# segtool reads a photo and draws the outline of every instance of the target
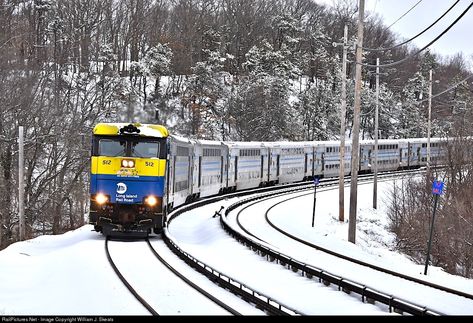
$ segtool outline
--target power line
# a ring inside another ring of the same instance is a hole
[[[398,61],[386,64],[379,65],[379,67],[390,67],[398,65],[417,55],[426,49],[434,43],[439,39],[453,27],[469,10],[473,5],[472,1],[470,4],[455,21],[451,24],[439,35],[425,46],[413,54],[406,57]],[[377,67],[377,65],[370,64],[356,63],[363,66],[368,67]]]
[[[459,3],[460,0],[458,0],[446,11],[436,20],[429,26],[419,33],[413,37],[401,43],[388,48],[367,48],[363,47],[364,52],[365,51],[376,51],[374,52],[382,51],[386,51],[391,50],[406,44],[412,41],[427,31],[432,27],[438,22]]]
[[[431,96],[431,100],[432,99],[441,95],[455,88],[464,82],[473,77],[473,74],[469,76],[460,81],[449,88],[441,92]],[[419,104],[425,102],[430,99],[427,99],[429,98],[418,101],[417,104]]]
[[[384,30],[388,30],[390,28],[396,23],[400,20],[405,16],[419,4],[424,0],[420,0],[406,12],[395,21],[389,26]]]

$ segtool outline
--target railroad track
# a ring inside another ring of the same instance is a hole
[[[205,275],[211,280],[251,303],[255,304],[270,314],[279,315],[285,315],[304,314],[258,291],[219,271],[182,249],[169,232],[168,228],[171,222],[181,214],[208,204],[217,202],[224,199],[258,194],[267,195],[278,195],[290,192],[307,190],[313,188],[313,182],[309,182],[281,185],[273,187],[268,187],[228,194],[209,198],[182,206],[170,213],[164,229],[163,239],[170,249],[184,261],[198,271]],[[320,186],[331,185],[338,183],[338,179],[323,179]],[[400,174],[413,173],[418,173],[419,170],[405,172],[395,172],[391,174],[385,174],[384,176],[396,177]],[[365,175],[359,177],[360,181],[369,179],[373,176]],[[261,198],[253,196],[245,201]],[[346,178],[345,182],[349,182]]]
[[[201,200],[194,203],[177,208],[171,213],[169,218],[165,225],[164,232],[162,236],[163,240],[169,248],[179,257],[192,267],[212,281],[259,308],[272,315],[292,315],[303,314],[283,304],[279,303],[271,297],[252,289],[248,286],[219,272],[181,249],[168,233],[167,227],[172,220],[182,213],[198,207],[230,197],[237,196],[243,196],[251,194],[255,192],[269,192],[282,189],[287,190],[299,189],[310,186],[309,182],[304,183],[288,184],[277,187],[270,187],[262,188],[251,191],[246,191],[222,195]],[[153,315],[160,315],[133,287],[125,278],[114,263],[108,248],[108,243],[109,237],[105,239],[105,248],[108,260],[117,275],[134,297]],[[228,311],[236,315],[242,315],[236,311]]]
[[[292,234],[280,227],[275,224],[269,219],[269,214],[270,210],[280,204],[293,199],[297,197],[293,197],[279,202],[275,204],[270,208],[266,210],[265,214],[265,218],[268,224],[276,230],[284,235],[305,245],[309,247],[351,262],[385,273],[407,280],[440,290],[448,293],[453,294],[467,298],[473,300],[473,295],[468,293],[437,284],[420,279],[407,275],[385,268],[366,262],[326,248],[320,245],[315,244],[307,241],[296,236]]]
[[[151,315],[155,316],[159,316],[159,313],[140,295],[126,279],[122,274],[116,265],[111,256],[108,243],[109,241],[109,237],[106,237],[105,242],[105,250],[107,257],[108,260],[114,271],[118,277],[130,292],[148,311]]]
[[[240,297],[244,300],[255,305],[256,307],[261,309],[271,315],[278,315],[282,316],[291,315],[301,315],[304,314],[278,301],[270,296],[266,295],[243,283],[221,272],[192,255],[181,248],[170,235],[167,229],[165,227],[163,238],[168,247],[177,255],[190,266],[200,273],[202,274],[215,283],[227,290]]]
[[[218,315],[232,314],[235,315],[241,315],[241,313],[227,304],[217,298],[196,284],[169,264],[156,250],[151,243],[149,239],[146,239],[147,248],[151,254],[152,253],[154,259],[156,259],[174,275],[187,284],[194,291],[198,292],[205,298],[219,307],[224,311],[217,312]],[[150,305],[152,302],[148,292],[148,302],[135,288],[125,277],[116,264],[111,255],[109,247],[109,240],[108,236],[105,241],[105,249],[108,261],[119,278],[130,292],[147,310],[151,315],[156,316],[160,315],[155,306]],[[135,268],[139,269],[144,268],[137,263],[135,263],[136,259],[131,259],[129,261],[134,263]],[[139,242],[139,249],[143,249],[143,243]],[[151,286],[152,289],[159,288],[159,286]],[[186,299],[186,296],[181,296],[180,299]],[[137,258],[144,257],[140,254]],[[159,303],[155,299],[153,303]],[[159,275],[164,275],[161,271]],[[138,243],[136,241],[129,243]],[[165,315],[173,313],[165,313]],[[207,313],[199,313],[202,314],[209,314]],[[133,277],[129,277],[131,280]]]
[[[178,271],[160,256],[149,240],[150,239],[146,239],[147,244],[152,252],[166,267],[190,286],[194,289],[219,306],[223,308],[233,315],[241,316],[242,314],[236,310],[214,296],[193,282],[184,275]]]
[[[307,276],[316,276],[321,281],[338,285],[339,289],[360,294],[363,301],[367,298],[381,302],[389,306],[390,311],[394,310],[400,312],[405,312],[416,315],[442,315],[443,313],[437,310],[433,310],[398,297],[380,291],[356,281],[349,279],[295,259],[291,256],[276,250],[267,239],[258,236],[244,227],[239,219],[240,214],[248,208],[281,195],[277,193],[267,193],[240,201],[228,207],[225,213],[225,217],[221,216],[221,223],[225,230],[231,235],[258,253],[266,256],[268,260],[276,260],[293,270],[299,270]],[[313,193],[302,194],[279,201],[267,209],[265,213],[265,220],[276,230],[285,236],[302,244],[316,250],[376,271],[420,284],[447,293],[452,294],[469,299],[473,299],[473,295],[406,275],[350,257],[299,238],[274,224],[269,218],[268,212],[276,206],[293,199]],[[231,212],[237,208],[239,209],[236,222],[245,235],[233,229],[227,222],[226,218]],[[326,183],[325,187],[337,185],[337,183],[330,184]]]

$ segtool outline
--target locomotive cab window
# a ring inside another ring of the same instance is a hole
[[[133,157],[146,158],[154,158],[159,156],[159,143],[157,142],[132,142],[131,152],[131,156]]]
[[[122,157],[153,158],[166,158],[166,139],[142,138],[133,138],[113,137],[109,136],[105,137],[95,136],[93,139],[92,155],[95,156]]]
[[[98,151],[98,155],[105,156],[115,157],[116,156],[125,156],[126,152],[126,141],[122,140],[105,139],[101,139],[99,140]]]

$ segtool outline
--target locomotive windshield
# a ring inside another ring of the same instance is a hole
[[[132,157],[149,158],[158,157],[159,149],[159,143],[157,142],[132,142],[131,155]]]
[[[105,156],[109,156],[113,157],[120,156],[125,156],[126,148],[126,141],[124,140],[106,139],[99,139],[98,155]]]
[[[142,138],[129,138],[109,137],[111,136],[103,137],[95,136],[94,142],[93,155],[98,156],[121,157],[153,158],[166,158],[166,139]]]

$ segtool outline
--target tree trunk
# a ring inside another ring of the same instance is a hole
[[[81,36],[80,46],[81,52],[81,65],[80,67],[82,71],[88,71],[89,67],[89,46],[91,42],[91,38],[90,33],[86,28],[84,28],[84,32]]]

